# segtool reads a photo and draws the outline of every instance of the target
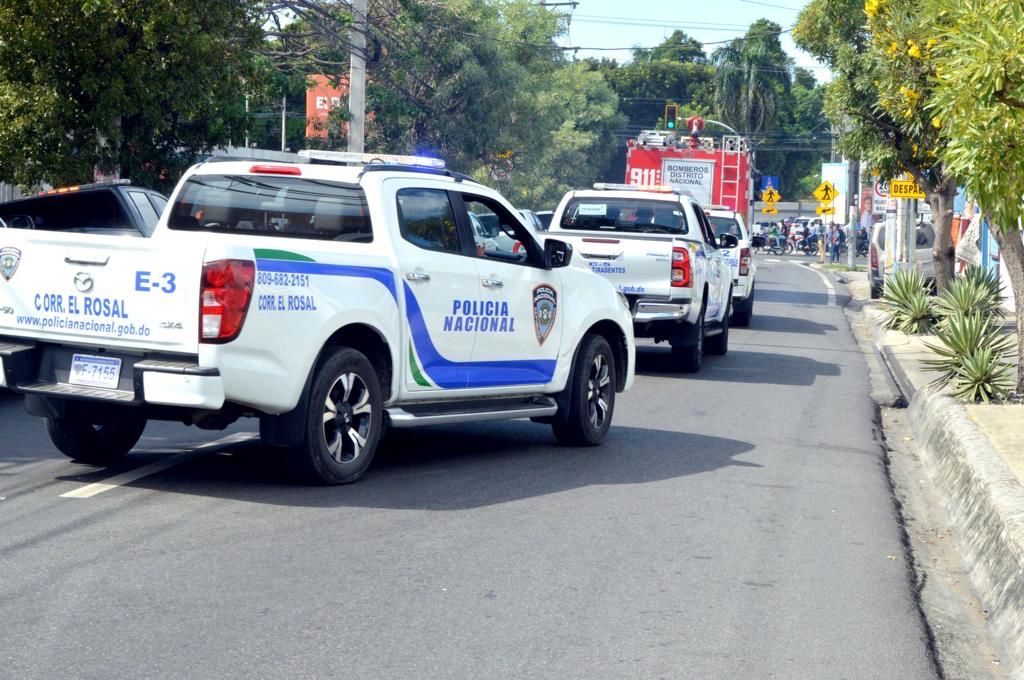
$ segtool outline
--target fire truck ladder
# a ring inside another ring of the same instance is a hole
[[[720,150],[722,161],[722,170],[720,176],[719,196],[721,204],[728,206],[734,206],[735,210],[743,211],[745,204],[745,200],[740,200],[739,192],[740,178],[740,154],[748,149],[747,142],[743,137],[727,135],[722,137]]]

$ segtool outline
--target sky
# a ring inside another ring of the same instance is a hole
[[[598,57],[616,58],[620,63],[630,59],[632,46],[655,47],[677,29],[702,42],[709,53],[716,47],[715,43],[742,36],[754,21],[764,17],[777,23],[785,30],[793,26],[803,5],[802,0],[715,0],[701,2],[690,0],[659,1],[654,0],[577,0],[577,6],[572,11],[569,32],[558,41],[563,46],[578,46],[582,48],[624,48],[612,51],[580,49],[575,58]],[[830,80],[830,71],[795,46],[790,35],[786,33],[780,36],[783,48],[798,66],[810,69],[819,81]],[[544,0],[547,5],[560,0]]]

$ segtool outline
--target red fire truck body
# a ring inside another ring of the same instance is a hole
[[[749,145],[743,137],[725,135],[718,144],[714,139],[706,137],[696,138],[696,145],[691,148],[689,139],[679,140],[672,132],[643,131],[637,139],[628,141],[625,183],[640,185],[669,185],[688,193],[703,206],[722,206],[742,214],[750,229],[753,206],[753,184],[751,176],[752,159]]]

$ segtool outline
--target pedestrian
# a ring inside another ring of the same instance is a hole
[[[830,263],[835,264],[839,263],[839,259],[841,244],[841,231],[836,223],[832,223],[830,227]]]

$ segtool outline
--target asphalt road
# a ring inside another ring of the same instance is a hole
[[[841,310],[817,274],[790,259],[762,256],[754,320],[750,329],[733,329],[729,356],[710,358],[696,378],[666,370],[667,348],[645,344],[639,352],[637,384],[619,400],[609,441],[597,449],[560,449],[547,428],[524,421],[443,428],[390,434],[366,478],[348,487],[314,488],[289,485],[277,457],[252,442],[205,444],[253,427],[250,421],[223,434],[168,424],[151,424],[139,448],[119,468],[99,469],[71,463],[50,447],[41,422],[22,415],[18,401],[0,395],[0,677],[9,678],[787,678],[934,678],[923,629],[910,588],[899,528],[874,428],[866,367]],[[115,474],[155,472],[121,485]]]

